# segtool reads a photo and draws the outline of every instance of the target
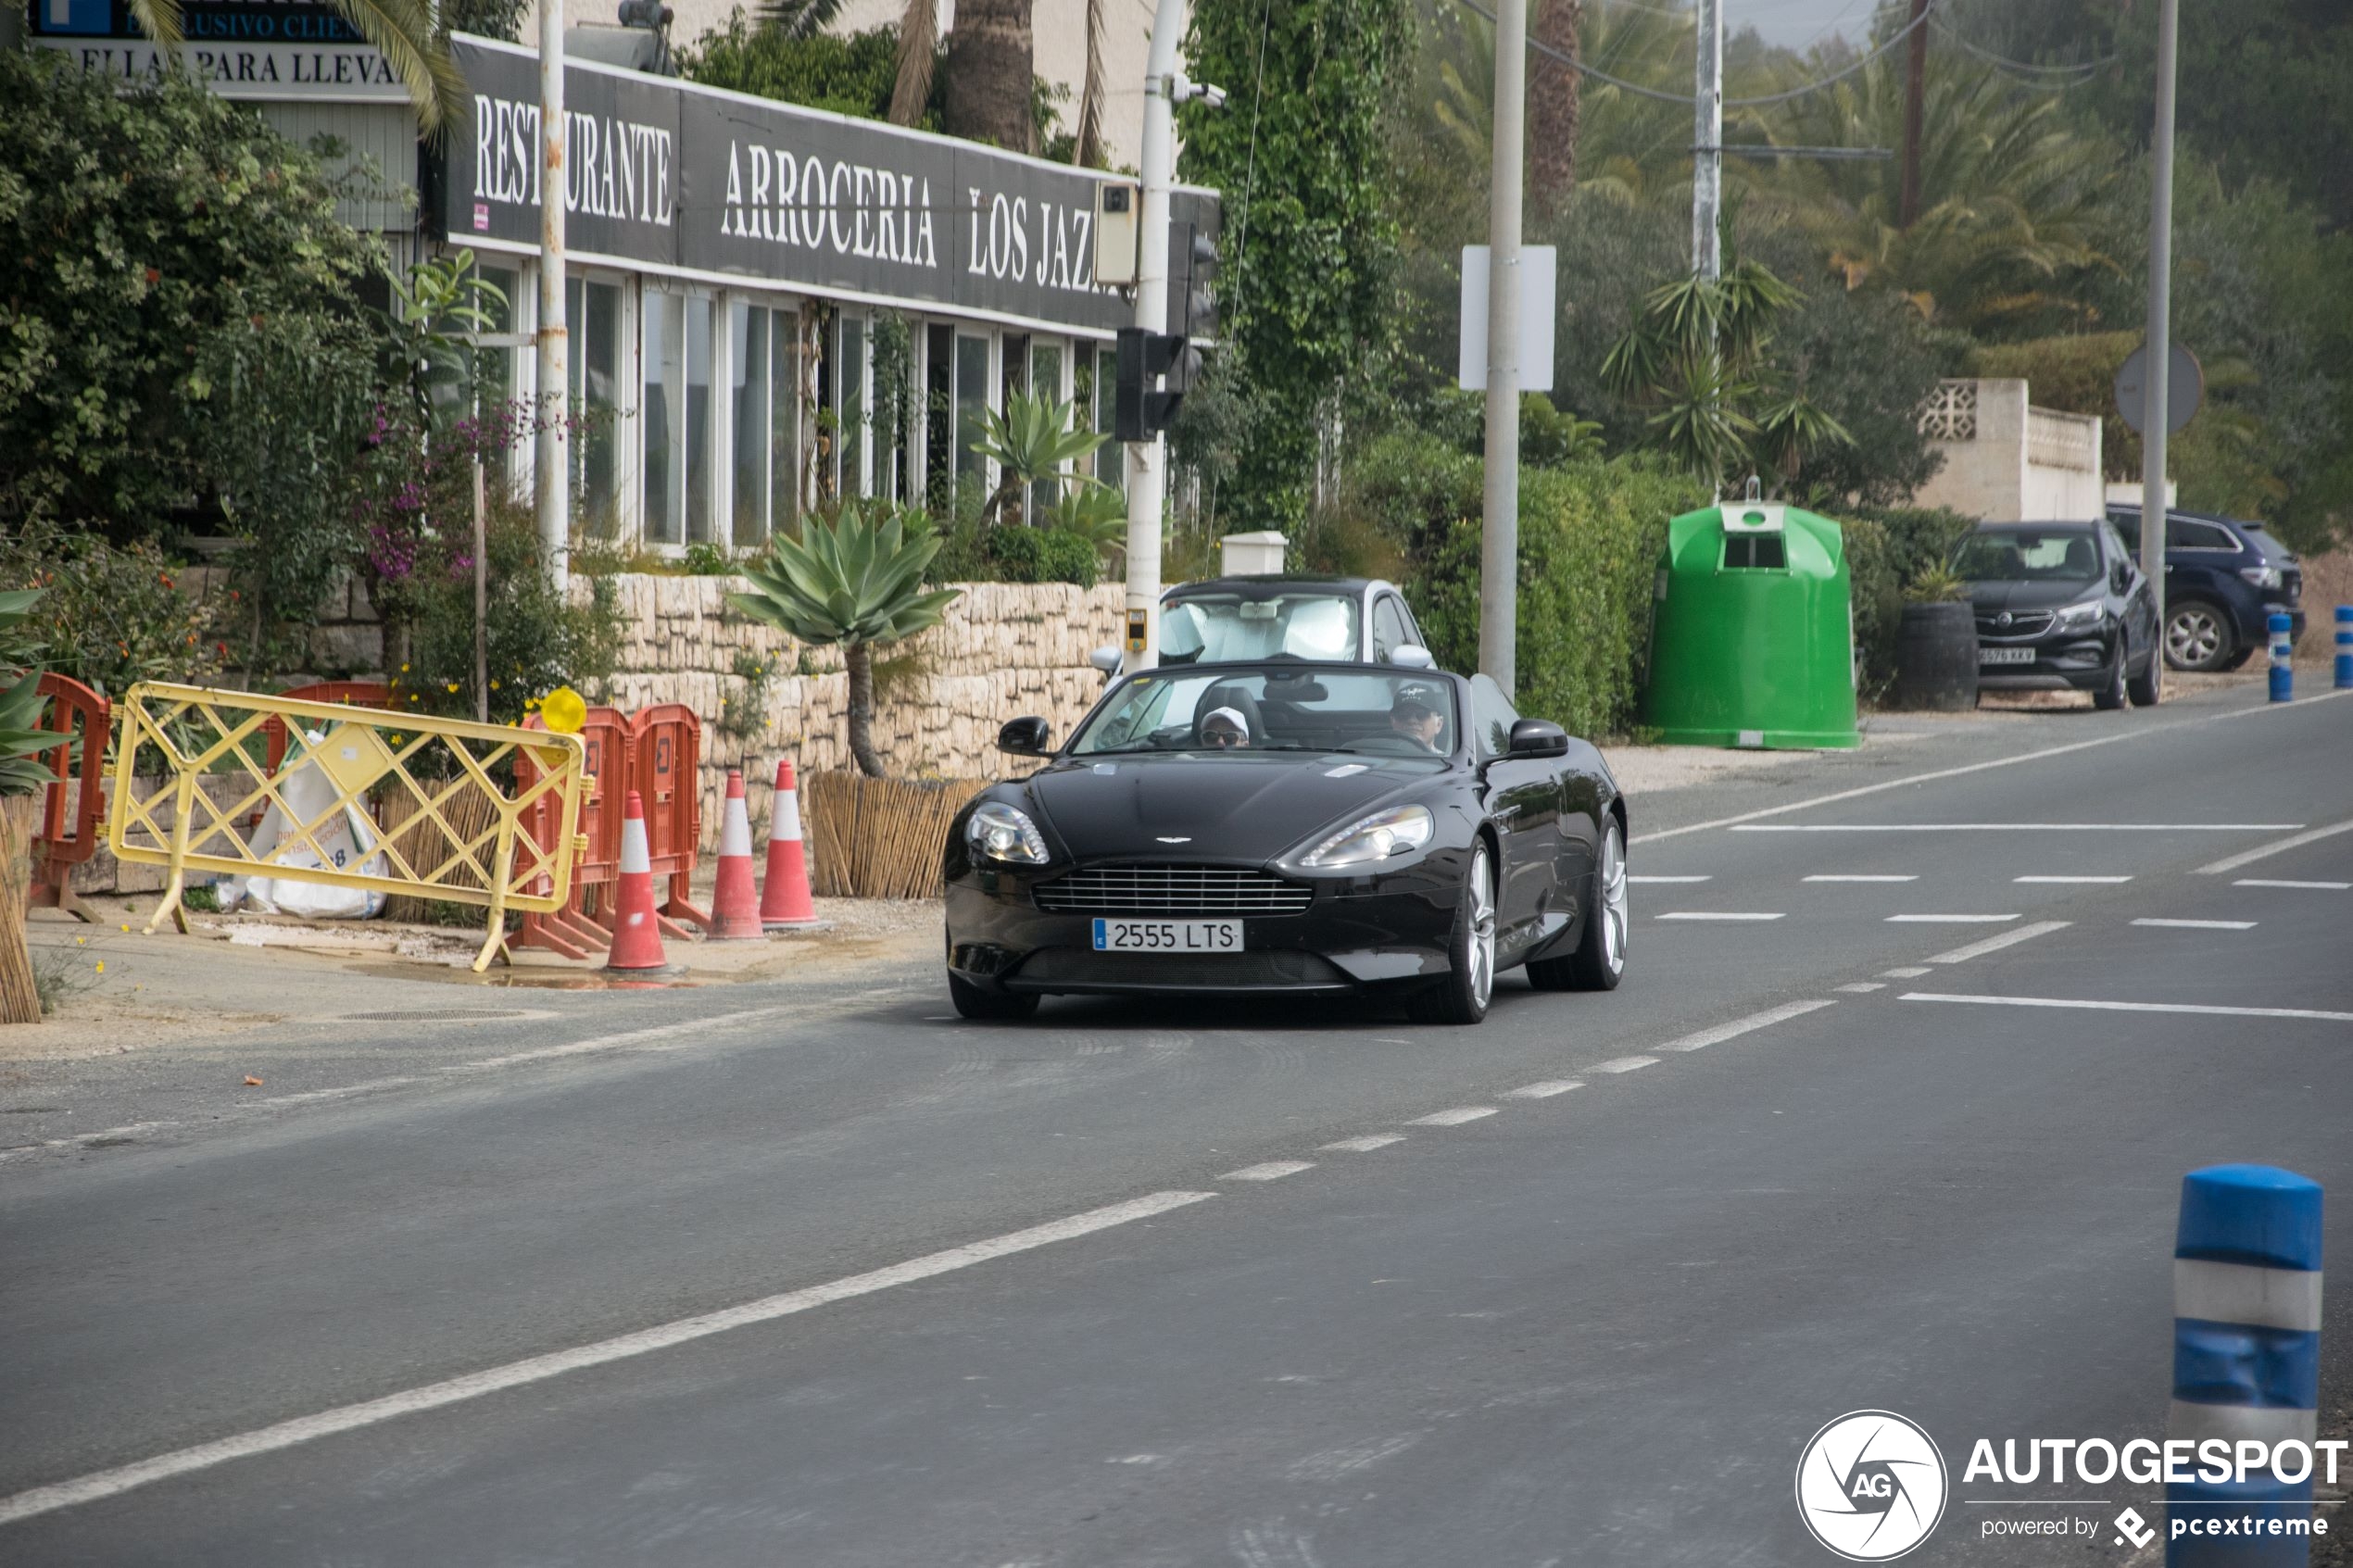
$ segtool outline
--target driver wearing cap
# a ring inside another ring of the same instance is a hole
[[[1393,701],[1390,718],[1392,731],[1414,741],[1426,749],[1435,752],[1439,750],[1439,738],[1444,725],[1443,710],[1430,687],[1421,684],[1407,684],[1399,688]]]
[[[1200,728],[1201,740],[1208,746],[1216,749],[1246,748],[1252,744],[1248,721],[1241,712],[1231,707],[1219,707],[1202,718]]]

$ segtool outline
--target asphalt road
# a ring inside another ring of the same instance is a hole
[[[2290,843],[2353,818],[2353,701],[2266,708],[2242,687],[2139,714],[2059,714],[1636,805],[1632,871],[1639,880],[1629,979],[1611,996],[1539,995],[1512,981],[1479,1030],[1417,1029],[1372,1008],[1051,1004],[1030,1026],[957,1022],[930,975],[861,996],[745,987],[559,1007],[579,1049],[514,1040],[375,1091],[0,1169],[0,1562],[35,1563],[1401,1564],[1825,1563],[1791,1499],[1796,1455],[1824,1421],[1859,1407],[1901,1411],[1938,1438],[1956,1499],[1915,1562],[2130,1561],[2106,1523],[2152,1488],[1963,1485],[1975,1437],[2161,1436],[2171,1358],[2171,1238],[2181,1173],[2222,1159],[2283,1163],[2347,1192],[2353,1170],[2353,888],[2246,886],[2248,881],[2353,884],[2353,832]],[[2326,1331],[2324,1404],[2345,1398],[2353,1311],[2339,1291]],[[1988,1537],[1987,1521],[2066,1516],[2097,1524],[2095,1538]],[[2337,1202],[2328,1246],[2353,1257],[2353,1205]]]

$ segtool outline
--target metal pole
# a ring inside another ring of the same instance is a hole
[[[477,451],[472,465],[473,510],[472,530],[474,608],[474,687],[477,722],[489,722],[487,652],[486,483],[484,460]]]
[[[1921,23],[1930,0],[1911,0],[1911,33],[1907,43],[1906,96],[1905,113],[1903,161],[1899,204],[1899,227],[1907,231],[1918,220],[1921,195],[1920,169],[1927,28]]]
[[[1508,695],[1516,684],[1516,591],[1520,370],[1518,367],[1528,0],[1498,0],[1496,10],[1492,164],[1491,189],[1489,304],[1478,668]]]
[[[551,581],[560,592],[568,587],[569,486],[563,436],[569,400],[565,252],[568,183],[563,68],[564,0],[540,0],[539,69],[541,114],[538,192],[541,220],[540,262],[537,283],[536,361],[538,418],[535,444],[535,494],[541,553]]]
[[[2170,392],[2170,287],[2178,0],[2160,0],[2155,113],[2152,141],[2153,181],[2149,256],[2149,283],[2145,380],[2143,426],[2144,458],[2142,521],[2140,546],[2141,568],[2149,582],[2157,616],[2157,643],[2150,671],[2152,684],[2162,689],[2166,586],[2164,557],[2168,507],[2165,492]]]
[[[1166,332],[1171,184],[1174,160],[1173,87],[1178,66],[1178,46],[1185,25],[1185,0],[1157,0],[1148,56],[1140,157],[1138,276],[1133,323],[1150,332]],[[1126,615],[1129,626],[1142,625],[1142,648],[1127,647],[1122,659],[1125,671],[1150,668],[1157,662],[1165,449],[1165,435],[1156,432],[1148,442],[1125,444],[1127,512]]]
[[[1696,275],[1711,280],[1720,275],[1721,258],[1718,222],[1721,191],[1723,19],[1721,0],[1698,0],[1695,59],[1694,158],[1692,197],[1692,266]]]

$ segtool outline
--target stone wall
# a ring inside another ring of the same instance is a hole
[[[703,825],[706,848],[714,846],[727,768],[743,768],[755,824],[763,824],[777,758],[791,757],[801,772],[852,767],[846,743],[847,679],[838,647],[807,648],[727,605],[732,578],[631,574],[615,578],[626,637],[608,700],[627,712],[659,702],[684,702],[703,719]],[[1120,585],[975,583],[949,607],[943,624],[879,659],[875,747],[894,776],[961,778],[1001,777],[1009,761],[994,748],[998,728],[1012,716],[1040,713],[1063,735],[1102,690],[1102,677],[1087,663],[1090,650],[1118,642],[1124,596]]]

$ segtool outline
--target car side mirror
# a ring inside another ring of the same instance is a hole
[[[1124,660],[1119,647],[1107,646],[1096,648],[1088,654],[1088,662],[1091,667],[1107,677],[1115,677],[1120,671]]]
[[[1051,731],[1047,720],[1038,716],[1026,716],[1010,721],[1001,727],[997,740],[1000,751],[1017,756],[1045,757],[1051,753]]]
[[[1509,735],[1508,755],[1514,758],[1551,758],[1564,756],[1567,749],[1567,737],[1564,729],[1556,723],[1540,719],[1523,718],[1514,722]]]
[[[1398,667],[1420,670],[1431,670],[1435,668],[1434,656],[1428,648],[1417,645],[1404,644],[1394,648],[1390,657],[1390,663]]]
[[[2120,561],[2112,566],[2111,578],[2114,590],[2119,593],[2129,592],[2134,582],[2134,570],[2129,562]]]

